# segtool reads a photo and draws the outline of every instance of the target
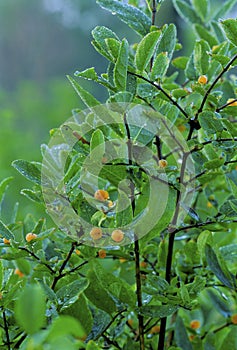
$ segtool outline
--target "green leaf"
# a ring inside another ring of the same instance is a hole
[[[134,30],[143,36],[147,34],[149,32],[151,24],[151,19],[143,12],[133,6],[130,6],[121,2],[114,0],[97,0],[97,3],[103,8],[115,14],[124,22]]]
[[[76,280],[71,283],[65,285],[59,289],[56,293],[57,297],[60,301],[61,310],[62,309],[64,309],[76,302],[78,300],[78,296],[88,287],[89,283],[88,279],[84,279],[80,278],[80,280]]]
[[[217,118],[213,112],[209,111],[203,111],[199,116],[199,120],[200,124],[204,131],[207,136],[212,136],[218,132],[219,132],[223,131],[223,127],[221,121]]]
[[[192,4],[197,14],[201,19],[203,22],[207,18],[209,11],[209,0],[192,0]]]
[[[13,177],[10,177],[3,179],[0,184],[0,202],[1,202],[4,196],[6,190],[9,184],[13,179]]]
[[[101,266],[101,264],[96,261],[93,261],[93,268],[94,272],[97,277],[97,279],[101,285],[102,289],[103,288],[111,294],[118,300],[124,304],[127,305],[134,306],[136,302],[135,299],[135,295],[131,286],[123,280],[115,276],[111,273],[110,273]]]
[[[194,53],[192,53],[187,63],[185,70],[185,76],[186,74],[187,79],[192,80],[196,80],[198,75],[194,65]]]
[[[205,74],[208,72],[209,64],[209,56],[208,52],[210,52],[210,48],[207,42],[203,40],[201,40],[196,42],[194,50],[194,65],[199,75]]]
[[[213,238],[211,232],[207,230],[205,230],[198,236],[197,243],[198,248],[201,258],[201,259],[204,263],[205,253],[205,247],[207,243],[211,245],[212,243],[213,245]]]
[[[160,32],[156,31],[155,31],[146,35],[141,41],[138,45],[137,48],[135,56],[135,63],[138,70],[138,71],[143,72],[147,66],[151,59],[154,53],[155,48],[157,44],[157,42],[160,36]]]
[[[12,162],[12,166],[20,173],[30,181],[39,185],[41,184],[41,173],[40,171],[35,165],[28,161],[22,160],[16,160]]]
[[[0,220],[0,233],[1,237],[8,239],[8,240],[13,239],[14,239],[14,235],[13,234],[4,223]]]
[[[217,254],[209,244],[206,244],[205,249],[206,259],[209,266],[211,270],[222,283],[229,288],[234,289],[236,288],[234,277],[228,270],[225,264],[224,259],[221,259],[221,255]]]
[[[93,155],[93,150],[95,154],[99,153],[97,159],[101,160],[105,152],[105,147],[104,143],[105,141],[103,132],[99,129],[98,129],[93,132],[90,143],[90,151]],[[94,151],[95,150],[97,151]]]
[[[204,168],[209,170],[217,168],[221,166],[225,163],[225,159],[216,158],[211,160],[210,160],[204,163]]]
[[[210,46],[211,47],[218,44],[218,41],[215,36],[211,34],[210,30],[208,30],[204,27],[202,25],[196,24],[195,23],[194,28],[196,32],[200,38],[201,39],[205,40]]]
[[[177,345],[181,347],[182,350],[193,350],[193,348],[191,343],[189,340],[188,336],[183,320],[180,316],[178,316],[175,323],[175,339],[177,343]]]
[[[94,41],[92,41],[92,43],[96,50],[110,61],[114,61],[113,56],[112,57],[109,51],[108,53],[108,48],[107,46],[106,39],[111,38],[116,40],[119,41],[119,39],[115,33],[113,31],[106,27],[102,26],[96,26],[92,31],[92,35],[94,39]]]
[[[117,90],[122,91],[126,90],[127,75],[128,59],[129,51],[129,47],[128,43],[126,39],[123,39],[120,46],[119,52],[116,63],[115,62],[114,73],[114,83],[117,88]]]
[[[220,20],[218,19],[225,17],[225,16],[232,8],[237,2],[236,0],[229,0],[225,2],[226,3],[221,4],[220,9],[219,8],[213,18],[214,19],[218,21]]]
[[[100,336],[107,327],[111,320],[111,317],[105,312],[101,310],[97,309],[93,310],[93,325],[91,333],[88,335],[87,340],[96,339]]]
[[[197,17],[196,11],[189,5],[185,1],[181,0],[173,0],[173,2],[174,6],[180,17],[192,24],[197,23],[202,23],[198,15]]]
[[[167,53],[163,53],[163,52],[159,54],[158,54],[155,59],[153,64],[151,73],[150,78],[154,81],[158,79],[158,78],[162,79],[165,75],[169,66],[169,62],[170,62],[167,56]]]
[[[89,68],[85,70],[80,72],[78,71],[77,71],[73,74],[78,77],[82,77],[88,80],[98,81],[96,80],[98,80],[98,76],[96,72],[94,67],[90,67],[92,68]]]
[[[189,60],[189,58],[185,56],[181,56],[179,57],[178,57],[172,60],[172,65],[177,68],[180,69],[185,70],[186,67]]]
[[[86,350],[100,350],[101,348],[92,340],[91,340],[87,343],[86,348]]]
[[[229,328],[231,329],[230,330],[226,335],[223,340],[221,347],[218,349],[237,349],[237,343],[236,328],[237,327],[233,326]]]
[[[68,76],[67,77],[69,80],[74,89],[77,93],[81,99],[84,104],[88,107],[93,107],[100,104],[100,102],[92,95],[87,91],[80,86],[72,77]]]
[[[105,39],[106,44],[108,48],[109,52],[114,59],[114,61],[116,61],[119,55],[119,52],[121,47],[121,43],[117,40],[114,38],[109,38]]]
[[[219,313],[225,317],[226,317],[230,316],[231,312],[231,306],[229,302],[224,298],[222,294],[220,294],[220,291],[213,288],[209,288],[206,290],[208,299],[210,299],[213,306]],[[207,296],[204,294],[205,295],[204,298]]]
[[[178,308],[178,306],[170,305],[147,305],[143,306],[138,309],[138,313],[145,316],[155,318],[161,318],[169,316],[176,312]]]
[[[85,297],[82,292],[82,294],[80,294],[76,302],[70,305],[65,309],[61,312],[65,315],[68,315],[73,317],[79,321],[83,326],[83,328],[88,336],[92,329],[93,319],[90,309],[88,306],[87,301]]]
[[[157,49],[156,50],[156,54],[163,53],[167,52],[167,55],[170,61],[172,58],[176,43],[176,38],[177,32],[176,28],[174,24],[170,24],[164,31],[158,43]]]
[[[23,195],[29,199],[33,201],[38,203],[42,203],[44,202],[43,200],[42,193],[38,191],[39,192],[36,192],[30,189],[23,189],[19,192]]]
[[[47,337],[46,340],[51,342],[59,337],[65,336],[70,334],[76,337],[82,337],[85,335],[85,331],[81,325],[77,320],[72,317],[63,315],[58,317],[54,319],[49,329],[49,332]]]
[[[3,267],[2,260],[0,260],[0,290],[2,290],[3,279],[4,277],[4,272]]]
[[[96,273],[94,271],[90,270],[87,276],[90,281],[90,283],[87,289],[86,289],[84,293],[89,300],[98,308],[103,310],[109,314],[111,314],[117,310],[114,300],[112,299],[106,290],[101,284],[98,278]]]
[[[33,334],[40,330],[44,326],[45,322],[46,303],[44,294],[41,287],[37,285],[27,285],[16,301],[15,310],[15,316],[18,323],[24,330],[27,334]]]
[[[226,35],[226,36],[230,42],[236,46],[237,46],[237,20],[235,19],[227,19],[221,22],[221,23]]]

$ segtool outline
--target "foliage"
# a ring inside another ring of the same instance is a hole
[[[236,76],[232,73],[237,61],[236,35],[237,23],[234,19],[222,19],[237,1],[229,0],[216,12],[211,10],[212,2],[207,0],[198,1],[172,0],[177,13],[193,27],[196,37],[190,56],[179,56],[180,45],[174,23],[160,27],[155,26],[155,14],[163,1],[148,1],[142,6],[139,1],[96,0],[99,5],[115,14],[140,36],[138,42],[131,45],[107,27],[97,27],[92,31],[93,47],[108,60],[108,71],[98,76],[94,68],[76,72],[74,78],[68,78],[87,110],[73,110],[72,119],[57,130],[51,131],[53,142],[42,146],[43,163],[14,160],[13,167],[32,182],[32,188],[22,190],[22,194],[45,207],[58,225],[52,228],[43,218],[36,220],[30,213],[21,221],[17,220],[17,205],[13,210],[7,223],[3,216],[0,222],[1,252],[0,284],[1,288],[1,347],[8,349],[171,349],[233,349],[237,347],[236,326],[237,303],[236,296],[237,217],[236,118]],[[92,80],[104,87],[108,93],[107,105],[103,105],[80,84],[81,79]],[[11,177],[0,183],[0,195],[1,205]],[[97,240],[89,228],[98,225],[103,233]],[[98,167],[99,190],[93,173]],[[85,228],[79,223],[78,216],[88,224]]]

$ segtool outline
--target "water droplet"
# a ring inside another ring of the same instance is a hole
[[[112,15],[116,15],[116,12],[112,12]]]

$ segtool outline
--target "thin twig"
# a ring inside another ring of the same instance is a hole
[[[216,109],[216,112],[219,112],[223,109],[231,105],[233,104],[231,103],[237,102],[237,98],[235,99],[234,99],[229,102],[228,102]]]
[[[11,345],[9,333],[7,321],[5,310],[3,310],[3,317],[4,327],[6,338],[6,345],[8,350],[11,350],[11,346],[9,345]]]
[[[153,86],[164,94],[170,101],[173,105],[175,105],[186,118],[189,119],[189,117],[188,115],[180,105],[161,87],[161,85],[146,78],[139,74],[132,72],[129,71],[128,73],[141,79],[145,81]]]
[[[195,119],[197,119],[198,115],[202,112],[207,99],[210,93],[218,82],[223,75],[223,74],[227,72],[230,67],[234,62],[237,58],[237,54],[233,56],[233,57],[223,69],[221,72],[216,78],[210,86],[206,92],[203,99],[201,104],[196,114]]]
[[[52,269],[50,265],[42,261],[35,253],[31,251],[27,248],[25,247],[21,247],[21,246],[17,248],[20,250],[26,251],[30,256],[31,256],[38,261],[40,261],[38,262],[48,268],[49,271],[53,274],[57,273]]]
[[[73,242],[70,249],[69,253],[68,253],[66,258],[63,262],[59,270],[59,274],[56,276],[55,277],[52,284],[51,289],[54,290],[58,281],[63,277],[66,275],[62,273],[68,262],[69,261],[74,250],[76,245],[77,245],[77,242]]]

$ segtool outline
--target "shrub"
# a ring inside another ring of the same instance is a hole
[[[236,1],[226,1],[216,13],[211,8],[211,1],[173,1],[177,13],[188,22],[197,37],[189,56],[179,56],[178,52],[181,48],[174,23],[159,28],[154,23],[162,1],[147,1],[144,5],[135,0],[131,0],[128,5],[116,0],[97,0],[98,4],[115,14],[140,36],[137,43],[130,45],[125,38],[121,40],[113,31],[105,27],[97,27],[92,31],[94,48],[108,60],[108,71],[100,76],[91,68],[75,73],[75,78],[67,77],[87,109],[83,111],[74,110],[72,118],[53,132],[49,145],[42,145],[43,165],[18,159],[12,165],[34,184],[33,188],[20,191],[28,198],[45,206],[57,227],[51,227],[45,219],[35,220],[30,214],[21,222],[16,220],[17,206],[12,212],[12,220],[6,224],[0,221],[0,231],[3,239],[1,261],[1,345],[9,349],[130,349],[232,349],[236,348],[236,258],[237,252],[236,229],[237,216],[236,127],[236,78],[231,72],[237,61],[237,21],[233,19],[221,20]],[[108,92],[108,101],[102,105],[92,94],[81,87],[78,79],[90,79],[104,86]],[[11,179],[5,179],[0,186],[1,199]],[[25,243],[25,236],[30,232],[35,238]],[[98,240],[91,233],[93,228],[99,232]]]

